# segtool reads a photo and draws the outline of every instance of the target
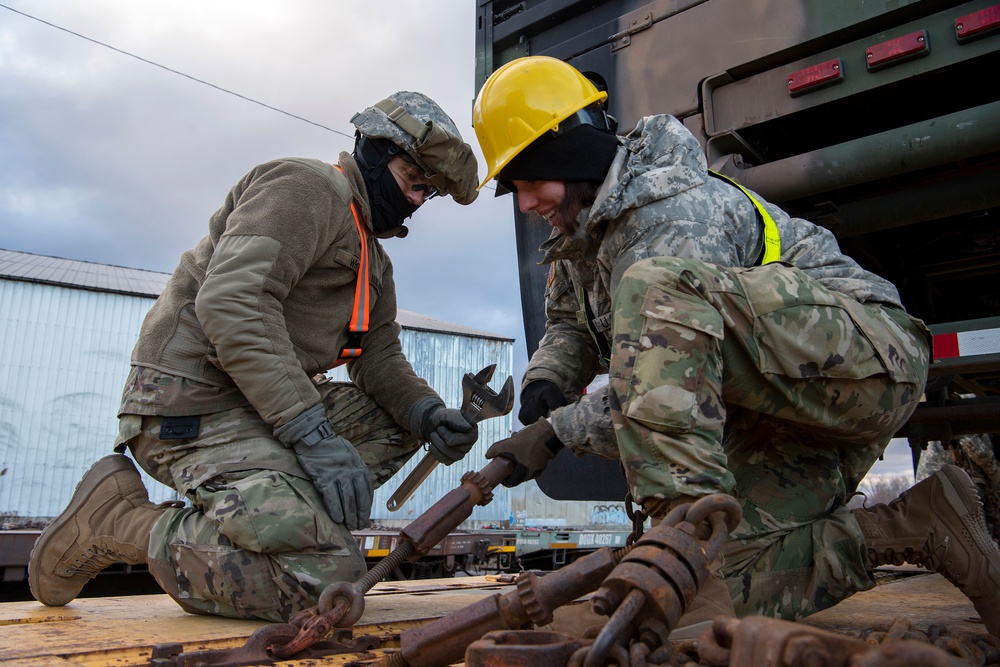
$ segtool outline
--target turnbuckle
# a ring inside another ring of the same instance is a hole
[[[658,628],[647,640],[651,650],[666,642],[667,637],[710,575],[710,566],[742,518],[741,505],[731,495],[715,494],[674,508],[661,523],[643,536],[604,581],[593,597],[594,612],[610,617],[591,646],[580,649],[585,655],[583,667],[598,667],[604,663],[636,618],[641,617],[648,631],[651,622],[657,622]]]

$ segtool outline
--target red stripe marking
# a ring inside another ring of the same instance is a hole
[[[960,357],[958,333],[947,333],[933,336],[933,357],[937,359]]]

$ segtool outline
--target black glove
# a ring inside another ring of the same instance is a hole
[[[467,454],[478,439],[478,426],[466,420],[462,415],[460,410],[446,408],[444,403],[435,396],[429,396],[418,400],[411,409],[409,416],[410,430],[416,433],[430,445],[430,450],[437,460],[449,466],[460,460]]]
[[[500,456],[515,462],[515,470],[502,482],[505,487],[514,487],[528,480],[536,478],[564,445],[556,436],[549,421],[542,419],[514,433],[509,438],[494,443],[484,455],[489,459]]]
[[[521,404],[518,415],[518,419],[522,424],[529,425],[544,417],[548,417],[553,409],[567,405],[568,401],[560,389],[553,382],[546,380],[536,380],[529,383],[522,389],[520,398]]]
[[[329,514],[335,522],[343,524],[350,530],[364,529],[369,526],[374,489],[371,476],[354,446],[346,439],[335,434],[325,412],[323,404],[319,403],[306,410],[286,424],[274,430],[274,434],[285,446],[293,449],[300,464],[320,493]]]

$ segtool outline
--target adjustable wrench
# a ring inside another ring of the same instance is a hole
[[[512,410],[514,398],[513,381],[509,375],[499,394],[487,385],[493,374],[497,365],[491,364],[474,375],[466,373],[462,380],[463,393],[462,416],[474,424],[489,418],[506,415]],[[431,453],[427,453],[406,478],[386,503],[387,511],[397,511],[440,463]]]

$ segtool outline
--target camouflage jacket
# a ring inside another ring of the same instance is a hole
[[[625,270],[637,261],[654,256],[684,257],[728,267],[753,267],[762,247],[762,231],[751,199],[730,184],[708,175],[706,159],[696,138],[675,118],[666,114],[642,118],[634,130],[620,139],[622,144],[592,206],[578,216],[579,228],[571,237],[555,231],[541,247],[545,262],[551,263],[545,302],[547,329],[528,365],[523,384],[542,378],[556,383],[573,403],[550,415],[557,435],[576,452],[589,452],[615,459],[617,452],[604,388],[580,398],[584,388],[602,371],[597,346],[586,324],[587,318],[581,299],[587,299],[598,329],[610,341],[611,299]],[[899,294],[891,283],[864,269],[841,252],[832,232],[805,220],[793,218],[755,194],[775,220],[781,237],[781,261],[799,268],[832,290],[853,296],[862,302],[875,301],[899,305]]]
[[[332,367],[345,344],[354,301],[361,244],[351,208],[352,200],[364,225],[371,218],[361,174],[351,155],[342,152],[339,163],[344,173],[321,161],[293,158],[276,160],[255,167],[236,184],[209,222],[209,234],[192,250],[184,253],[168,284],[144,320],[131,364],[192,380],[196,384],[180,382],[153,395],[138,388],[125,388],[121,414],[189,415],[216,412],[249,402],[267,423],[278,427],[321,400],[311,377]],[[363,354],[346,365],[350,378],[404,426],[413,403],[435,392],[416,375],[402,352],[391,261],[369,226],[367,249],[370,268],[369,332],[362,339]]]

